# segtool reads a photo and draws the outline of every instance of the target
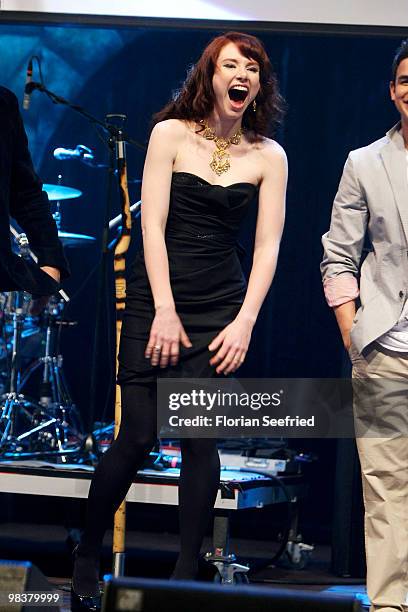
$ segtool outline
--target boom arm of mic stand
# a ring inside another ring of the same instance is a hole
[[[73,103],[48,89],[41,83],[33,81],[26,86],[26,92],[30,93],[35,90],[45,93],[51,100],[55,104],[59,104],[67,106],[87,119],[92,123],[98,125],[108,132],[116,138],[120,135],[121,138],[128,143],[146,152],[146,147],[134,139],[130,137],[118,127],[108,122],[99,119],[91,114],[79,105]]]

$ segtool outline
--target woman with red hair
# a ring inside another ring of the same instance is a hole
[[[73,603],[84,608],[94,606],[98,592],[98,562],[104,532],[156,440],[156,381],[159,376],[206,378],[227,375],[236,371],[245,359],[255,321],[274,276],[284,221],[287,168],[285,152],[275,141],[268,138],[269,130],[281,119],[283,103],[271,65],[261,42],[248,34],[230,32],[214,39],[191,70],[181,91],[155,116],[143,174],[142,199],[143,250],[137,257],[128,286],[119,357],[119,381],[122,395],[122,419],[118,437],[98,465],[90,489],[86,525],[81,542],[76,551],[73,581]],[[181,439],[182,464],[179,487],[180,552],[172,579],[192,579],[196,577],[200,547],[211,516],[219,484],[220,466],[215,438]],[[236,236],[241,221],[256,196],[259,202],[253,260],[249,281],[246,286],[236,248]]]

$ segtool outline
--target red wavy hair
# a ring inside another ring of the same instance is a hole
[[[271,135],[275,127],[282,119],[284,112],[284,101],[279,92],[277,80],[273,68],[262,43],[259,39],[249,34],[237,32],[228,32],[213,39],[204,50],[198,61],[190,70],[182,87],[165,107],[153,116],[153,125],[161,121],[171,118],[198,122],[209,117],[213,110],[215,102],[212,80],[219,54],[222,48],[230,42],[234,43],[245,57],[258,62],[260,69],[260,90],[256,98],[256,113],[251,106],[247,108],[243,116],[242,125],[250,142],[260,141],[265,136]]]

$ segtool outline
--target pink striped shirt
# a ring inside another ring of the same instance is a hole
[[[337,306],[355,299],[359,296],[359,290],[357,280],[354,275],[348,272],[346,272],[326,279],[323,284],[325,296],[328,304],[331,308]]]

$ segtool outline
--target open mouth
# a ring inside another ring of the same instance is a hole
[[[236,102],[244,102],[247,97],[248,93],[248,89],[244,86],[234,86],[229,89],[228,94],[231,101]]]

